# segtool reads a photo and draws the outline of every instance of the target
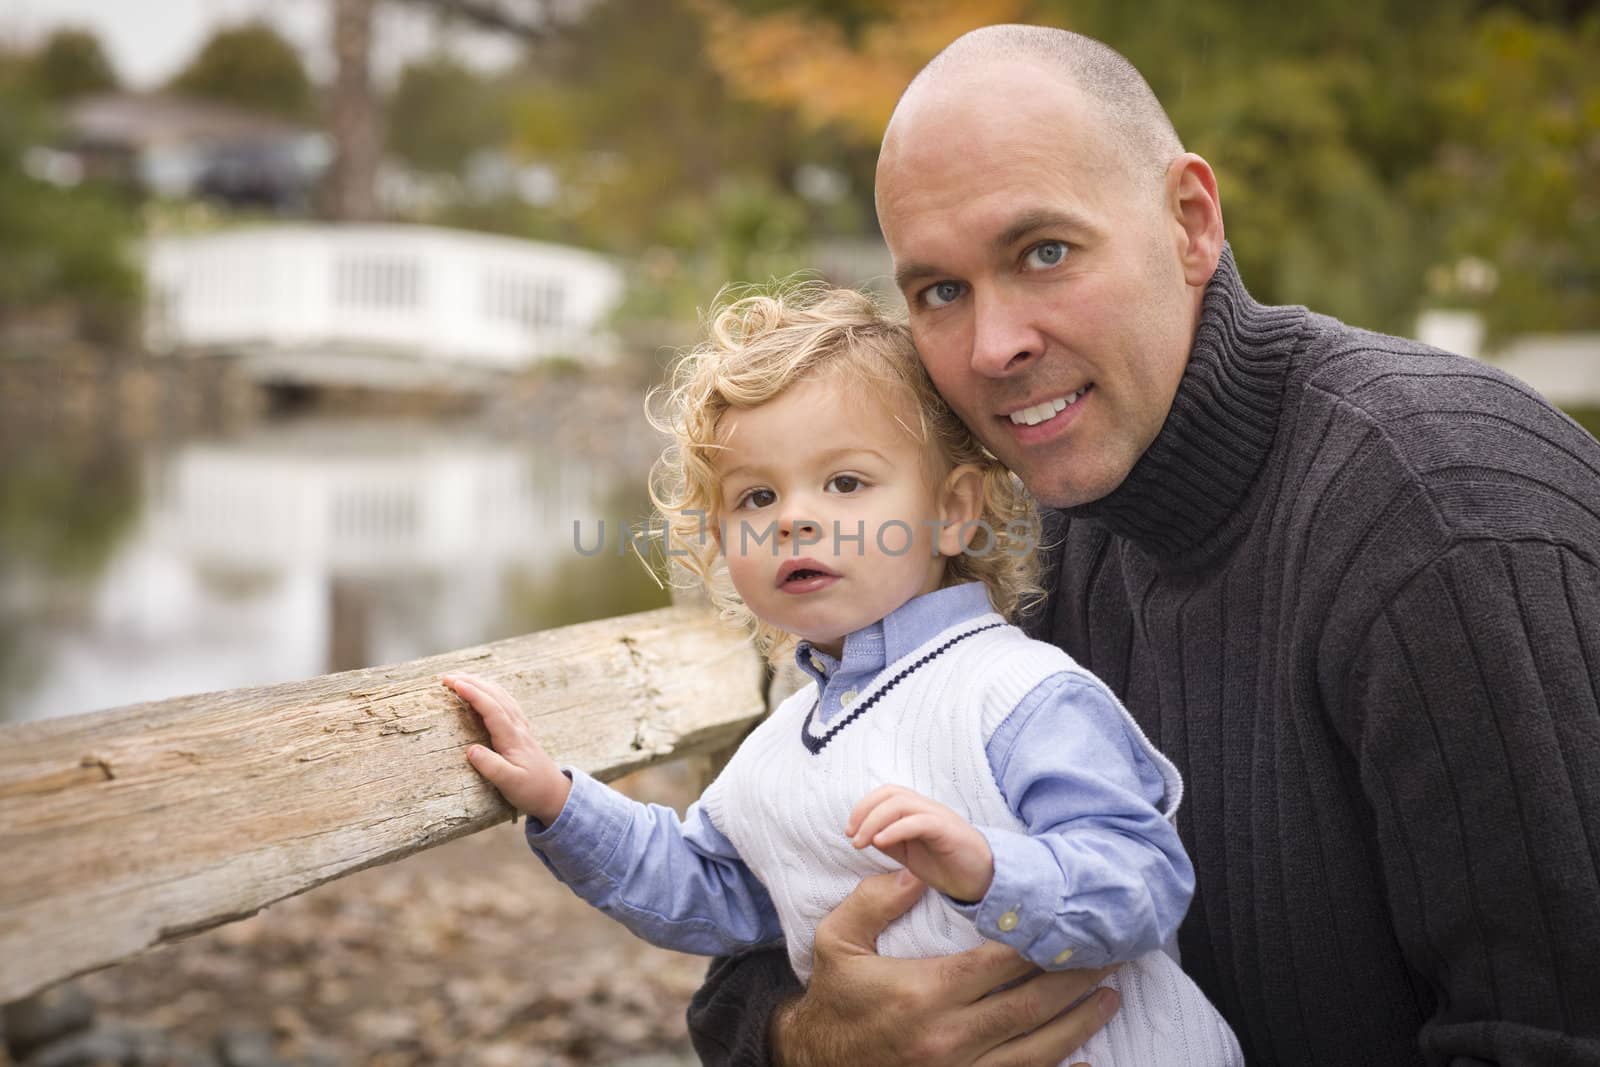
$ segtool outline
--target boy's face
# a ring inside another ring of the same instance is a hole
[[[945,547],[959,551],[956,529],[971,518],[969,496],[934,484],[926,451],[896,419],[915,425],[912,404],[887,405],[873,388],[852,384],[840,373],[799,381],[770,402],[755,407],[730,409],[719,421],[717,466],[722,495],[719,533],[733,583],[745,603],[760,619],[838,655],[845,635],[878,620],[912,598],[939,588],[944,564],[933,523],[952,516],[955,525],[944,537]]]

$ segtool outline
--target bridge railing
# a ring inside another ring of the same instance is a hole
[[[603,257],[577,248],[426,226],[287,224],[151,239],[146,248],[148,287],[146,340],[154,350],[222,350],[379,353],[491,370],[514,370],[551,355],[577,356],[601,349],[606,318],[621,296],[621,273]]]
[[[465,760],[466,745],[485,738],[474,714],[437,681],[448,670],[468,671],[498,680],[522,703],[536,732],[555,758],[607,779],[650,764],[724,749],[764,713],[762,664],[744,636],[726,629],[703,607],[681,606],[551,630],[415,661],[259,688],[199,695],[50,720],[0,726],[0,1005],[174,939],[253,914],[271,903],[367,867],[386,863],[511,818],[514,813]]]

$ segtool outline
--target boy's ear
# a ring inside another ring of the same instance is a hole
[[[982,515],[984,494],[984,473],[976,464],[962,464],[951,470],[944,480],[939,496],[940,517],[943,524],[937,534],[937,547],[940,554],[946,556],[958,556],[980,532],[976,527],[969,525],[976,522]]]

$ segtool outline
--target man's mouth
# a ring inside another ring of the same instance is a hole
[[[1026,426],[1033,426],[1049,420],[1075,403],[1092,388],[1092,384],[1084,387],[1073,393],[1050,399],[1012,413],[1008,416],[1013,425]]]

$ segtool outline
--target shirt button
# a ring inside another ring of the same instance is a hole
[[[821,672],[825,671],[825,666],[824,662],[819,655],[813,652],[810,656],[810,661],[812,665],[817,671]]]
[[[856,700],[858,695],[857,691],[851,689],[842,693],[840,698],[842,706],[849,706]]]
[[[1019,921],[1019,917],[1015,909],[1007,911],[1000,916],[997,921],[997,927],[1003,932],[1009,932],[1015,929]]]
[[[1068,948],[1059,953],[1051,962],[1055,965],[1060,965],[1066,963],[1074,955],[1074,949]]]

